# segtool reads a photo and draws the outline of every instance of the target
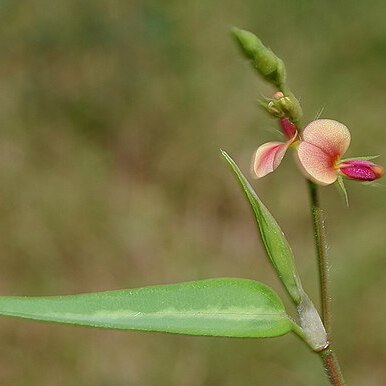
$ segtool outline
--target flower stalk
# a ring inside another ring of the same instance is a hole
[[[330,339],[331,331],[331,298],[329,292],[329,268],[326,235],[323,216],[323,212],[320,205],[318,187],[314,182],[307,180],[310,198],[313,230],[315,244],[319,270],[319,275],[320,297],[322,320],[327,333],[328,339]]]

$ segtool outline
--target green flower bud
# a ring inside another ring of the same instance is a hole
[[[273,99],[265,98],[258,100],[258,102],[259,106],[274,118],[283,118],[285,115],[278,105],[277,104]]]
[[[233,27],[232,29],[232,33],[246,57],[251,60],[253,66],[260,74],[264,79],[279,88],[285,83],[286,77],[286,70],[283,61],[279,58],[268,48],[264,46],[260,39],[250,32]]]
[[[280,110],[283,111],[284,115],[288,117],[294,122],[298,122],[302,116],[302,110],[299,102],[293,94],[289,91],[288,91],[285,96],[277,100],[280,107]]]
[[[276,92],[272,98],[265,98],[259,101],[260,106],[269,113],[272,117],[276,118],[280,118],[287,117],[293,122],[298,122],[302,115],[302,110],[300,105],[298,101],[293,94],[288,90],[286,94],[282,92]]]

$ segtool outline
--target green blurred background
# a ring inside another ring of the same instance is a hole
[[[353,136],[348,156],[385,154],[386,42],[385,1],[248,0],[244,1],[70,0],[63,1],[33,0],[24,2],[0,1],[0,131],[0,220],[1,294],[52,295],[106,290],[223,276],[247,277],[261,280],[285,295],[264,255],[249,208],[228,169],[219,156],[219,147],[226,149],[247,173],[251,154],[260,143],[276,138],[275,123],[255,106],[260,92],[270,96],[273,90],[258,79],[240,55],[228,33],[232,24],[255,32],[285,60],[292,90],[301,98],[307,123],[325,105],[323,116],[347,123]],[[265,340],[206,338],[102,330],[53,325],[5,318],[0,320],[0,384],[5,385],[207,386],[214,385],[326,385],[320,362],[294,335]],[[327,215],[336,347],[349,385],[382,385],[386,378],[385,289],[385,189],[347,183],[352,205],[348,210],[334,187],[322,188],[322,199]],[[287,161],[274,174],[253,184],[278,220],[290,241],[306,288],[317,302],[316,269],[306,186],[289,155]],[[378,162],[386,164],[384,155]]]

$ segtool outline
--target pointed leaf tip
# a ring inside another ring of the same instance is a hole
[[[281,229],[274,218],[258,197],[256,193],[231,157],[223,150],[222,154],[238,181],[253,211],[265,249],[270,260],[279,277],[295,304],[299,303],[301,299],[302,287],[296,271],[293,255],[290,246]]]

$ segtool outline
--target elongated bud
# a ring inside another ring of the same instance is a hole
[[[257,70],[264,79],[279,88],[285,83],[286,77],[286,70],[283,61],[274,54],[269,48],[265,47],[258,37],[253,34],[253,33],[233,27],[232,29],[232,33],[246,57],[250,59],[254,68]]]
[[[375,164],[367,160],[348,160],[342,162],[339,166],[340,171],[347,177],[351,179],[359,180],[364,181],[372,181],[379,178],[383,176],[384,172],[383,167]]]

